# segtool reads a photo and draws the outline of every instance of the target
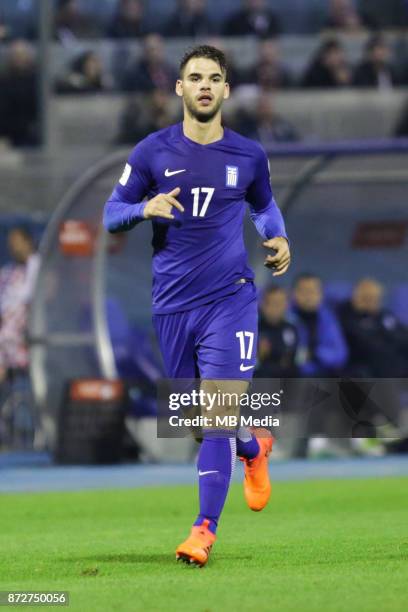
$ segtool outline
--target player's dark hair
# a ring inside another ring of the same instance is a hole
[[[210,59],[217,63],[220,67],[222,73],[226,76],[227,70],[227,62],[225,54],[220,50],[215,47],[208,45],[200,45],[187,50],[186,52],[181,60],[180,65],[180,76],[183,76],[184,69],[189,60],[193,58],[203,58]]]

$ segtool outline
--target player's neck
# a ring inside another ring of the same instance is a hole
[[[222,139],[224,134],[224,130],[221,124],[221,116],[217,116],[211,121],[207,123],[202,123],[190,117],[185,117],[183,123],[183,131],[185,136],[191,140],[200,144],[208,144]]]

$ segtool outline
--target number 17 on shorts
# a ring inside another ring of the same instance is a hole
[[[249,363],[254,360],[254,336],[255,336],[254,332],[248,331],[239,331],[235,333],[239,341],[240,351],[240,358],[242,362],[240,366],[240,371],[243,372],[248,371],[254,368],[254,364]]]

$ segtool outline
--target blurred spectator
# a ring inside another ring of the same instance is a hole
[[[0,444],[16,448],[32,448],[36,426],[36,420],[34,414],[34,406],[28,372],[29,358],[27,339],[28,308],[32,298],[40,261],[38,255],[35,251],[32,238],[25,228],[17,227],[9,232],[7,240],[9,252],[13,262],[0,268],[0,385],[3,391],[0,409]]]
[[[4,71],[0,77],[0,139],[4,138],[14,146],[31,146],[39,143],[38,131],[38,108],[37,85],[37,73],[33,51],[29,44],[21,40],[16,40],[9,47]]]
[[[292,78],[288,70],[282,63],[281,58],[280,48],[276,40],[269,39],[261,42],[259,46],[258,58],[256,64],[241,76],[241,82],[246,83],[256,83],[260,88],[269,90],[286,88],[292,86]]]
[[[259,329],[258,364],[256,370],[256,377],[264,378],[297,377],[298,371],[295,362],[298,338],[296,328],[286,318],[288,303],[286,291],[282,287],[274,286],[265,291],[261,304],[261,312]]]
[[[122,87],[126,91],[130,91],[147,92],[156,89],[171,91],[174,89],[177,75],[173,68],[166,60],[162,36],[155,34],[150,34],[144,40],[144,44],[143,55],[140,61],[126,70],[123,79]]]
[[[303,78],[302,86],[308,88],[337,88],[349,86],[351,82],[351,73],[348,64],[343,46],[335,39],[328,39],[322,43]]]
[[[142,36],[146,33],[143,20],[144,14],[144,6],[142,0],[119,0],[116,11],[112,22],[109,26],[107,32],[107,36],[114,39],[135,38]]]
[[[375,21],[363,12],[358,12],[354,3],[353,0],[330,0],[328,9],[329,13],[327,21],[325,25],[326,28],[341,30],[347,32],[353,32],[358,31],[364,28],[371,29],[375,29]]]
[[[118,142],[122,144],[135,144],[150,133],[161,129],[171,124],[175,119],[171,109],[169,95],[165,92],[161,90],[154,90],[148,100],[144,100],[143,105],[138,99],[131,98],[128,102],[120,121],[120,131],[118,137]]]
[[[57,82],[57,93],[86,93],[101,92],[109,88],[110,84],[103,73],[103,67],[99,57],[94,51],[86,51],[74,60],[68,73]]]
[[[63,42],[68,42],[80,38],[92,38],[101,34],[101,29],[95,17],[91,18],[82,12],[77,0],[59,0],[55,18],[55,23],[56,35],[59,40]]]
[[[297,364],[302,375],[306,377],[322,377],[335,375],[340,372],[347,360],[347,349],[340,325],[334,313],[323,304],[323,294],[321,280],[314,274],[302,274],[295,281],[293,291],[293,302],[289,320],[296,325],[299,339],[299,346],[297,356]]]
[[[408,329],[403,326],[391,312],[384,309],[382,304],[384,292],[383,287],[376,281],[368,278],[360,281],[355,287],[350,301],[346,302],[339,307],[339,315],[350,352],[347,370],[348,375],[354,377],[383,377],[396,378],[408,376]]]
[[[7,41],[10,35],[10,29],[8,25],[5,23],[0,14],[0,43]]]
[[[377,34],[370,38],[366,46],[364,59],[357,67],[354,73],[353,84],[357,87],[374,87],[378,89],[385,90],[390,89],[397,84],[398,79],[394,68],[391,62],[391,51],[385,40],[381,35]]]
[[[210,35],[215,31],[206,11],[206,0],[178,0],[178,6],[173,14],[165,25],[162,32],[165,37],[194,37]]]
[[[265,93],[261,93],[258,98],[256,105],[256,110],[254,115],[242,110],[237,116],[237,130],[248,137],[259,141],[265,146],[273,142],[292,142],[297,141],[299,137],[295,129],[291,123],[282,117],[275,111],[274,104],[274,97]]]
[[[223,34],[227,36],[234,36],[255,35],[261,37],[271,37],[279,35],[281,31],[279,20],[275,13],[269,9],[265,0],[243,0],[243,5],[241,9],[231,15],[227,20],[223,29]]]
[[[28,365],[28,350],[26,340],[26,333],[28,306],[32,296],[39,265],[39,257],[34,248],[32,238],[24,228],[14,228],[8,234],[8,248],[13,261],[0,269],[0,380],[4,380],[6,373],[10,370],[26,369]]]

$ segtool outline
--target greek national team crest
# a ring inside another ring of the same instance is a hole
[[[234,166],[226,165],[226,186],[229,187],[236,187],[238,183],[238,177],[239,173],[238,171],[238,167]]]

